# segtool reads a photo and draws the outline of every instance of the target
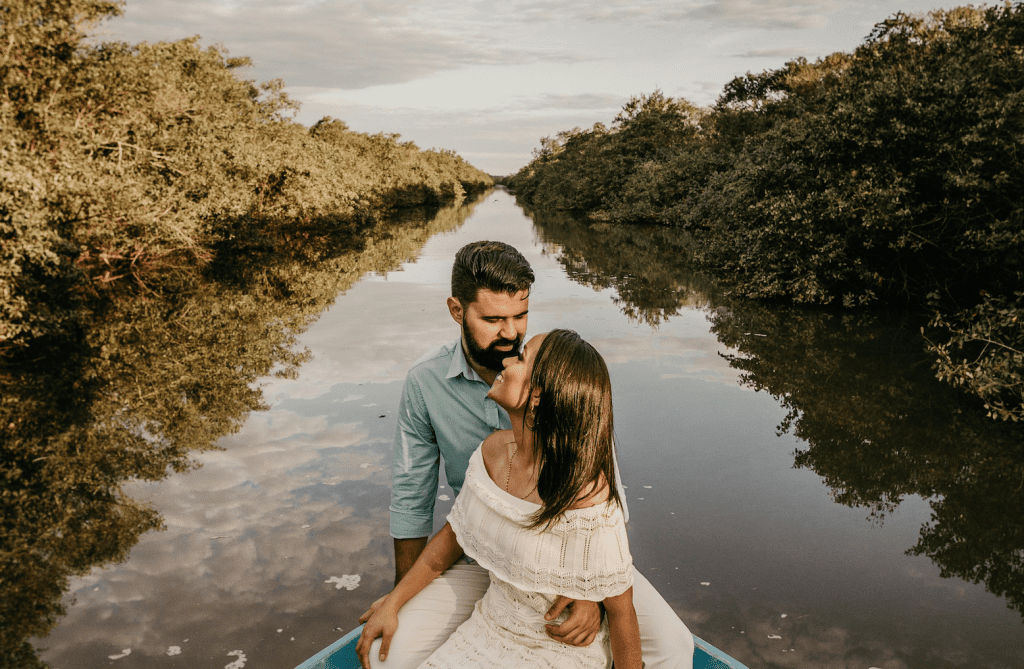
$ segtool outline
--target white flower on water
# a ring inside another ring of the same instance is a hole
[[[336,589],[340,589],[344,588],[350,591],[356,589],[360,583],[361,577],[358,575],[344,575],[340,577],[333,576],[325,581],[325,583],[336,583]]]
[[[237,656],[236,660],[224,666],[224,669],[241,669],[244,667],[247,659],[243,650],[235,650],[226,654],[229,656]]]

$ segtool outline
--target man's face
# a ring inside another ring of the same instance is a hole
[[[475,300],[463,309],[461,323],[466,351],[471,360],[480,366],[499,373],[503,368],[503,360],[519,351],[527,328],[529,291],[522,291],[513,295],[480,289]]]

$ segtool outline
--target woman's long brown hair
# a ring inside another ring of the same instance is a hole
[[[543,340],[537,352],[531,376],[531,395],[539,389],[539,401],[535,409],[532,428],[538,453],[538,476],[537,491],[544,504],[531,520],[531,528],[547,525],[558,518],[582,496],[591,492],[603,477],[609,488],[608,498],[621,506],[621,501],[615,477],[612,399],[610,378],[606,364],[598,352],[573,330],[552,330]]]

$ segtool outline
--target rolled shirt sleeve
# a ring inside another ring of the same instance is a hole
[[[430,536],[432,530],[435,496],[438,486],[440,453],[419,382],[411,373],[406,379],[400,403],[392,468],[393,475],[390,514],[390,524],[391,536],[397,539],[410,539]]]

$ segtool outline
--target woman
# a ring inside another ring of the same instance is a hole
[[[639,630],[632,602],[632,567],[614,471],[611,388],[607,368],[597,351],[572,331],[557,330],[531,338],[517,358],[507,358],[488,395],[509,413],[513,429],[492,433],[471,457],[463,488],[443,529],[429,542],[419,559],[367,622],[356,650],[365,669],[369,669],[370,644],[381,636],[380,659],[385,659],[401,606],[465,553],[490,571],[490,586],[470,617],[426,661],[422,667],[608,667],[614,657],[616,669],[641,668]],[[566,645],[547,637],[544,616],[556,598],[560,596],[603,602],[607,617],[594,643],[582,647]]]

